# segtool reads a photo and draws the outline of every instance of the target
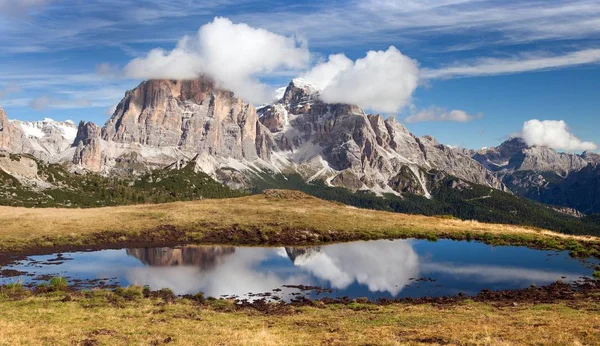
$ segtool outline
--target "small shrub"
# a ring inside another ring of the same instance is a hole
[[[30,295],[30,291],[25,289],[19,281],[14,283],[10,283],[4,286],[0,286],[0,297],[12,299],[22,299]]]
[[[40,283],[40,284],[36,286],[35,291],[38,293],[47,293],[51,291],[51,289],[47,283]]]
[[[203,303],[207,300],[202,292],[200,292],[196,294],[192,297],[192,300],[201,303]]]
[[[55,277],[50,280],[49,284],[50,288],[56,291],[60,291],[65,290],[69,287],[68,282],[66,278],[62,277]]]
[[[126,288],[120,287],[116,288],[113,292],[115,294],[127,300],[133,301],[138,300],[144,297],[143,289],[141,287],[137,286],[131,286]]]
[[[431,242],[437,242],[438,240],[438,239],[437,235],[433,234],[428,234],[427,236],[427,240]]]

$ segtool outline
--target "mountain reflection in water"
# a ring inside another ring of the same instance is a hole
[[[320,296],[387,298],[453,295],[459,293],[476,294],[484,288],[495,290],[524,288],[534,284],[540,286],[562,280],[566,282],[577,280],[582,276],[591,276],[598,260],[581,261],[570,257],[567,252],[545,251],[513,246],[491,246],[477,242],[408,240],[382,240],[307,247],[263,248],[257,247],[203,246],[109,250],[69,253],[62,256],[50,255],[32,256],[1,268],[24,273],[18,278],[0,278],[0,280],[20,280],[25,284],[30,283],[37,284],[36,278],[59,276],[85,284],[86,280],[93,286],[92,279],[123,286],[148,285],[154,290],[168,288],[179,294],[194,294],[200,291],[212,297],[230,296],[249,297],[251,293],[257,294],[271,292],[275,289],[283,289],[277,296],[287,299],[298,293],[297,289],[283,286],[316,286],[333,290],[322,292]],[[318,293],[310,292],[312,298]]]
[[[169,287],[179,294],[193,293],[200,290],[209,295],[218,296],[223,294],[234,295],[243,295],[249,292],[260,293],[267,292],[285,285],[315,285],[325,282],[333,289],[345,289],[355,282],[367,286],[371,292],[387,292],[393,296],[397,295],[405,285],[410,283],[409,279],[419,277],[419,258],[409,241],[376,241],[345,244],[338,244],[320,247],[254,248],[213,247],[195,247],[144,249],[127,249],[127,254],[150,266],[133,268],[128,273],[128,279],[134,283],[142,282],[153,287]],[[275,262],[287,257],[294,266],[277,266]]]
[[[235,252],[235,247],[213,246],[207,246],[203,247],[190,247],[168,248],[152,248],[130,249],[126,250],[127,255],[134,257],[140,260],[143,264],[153,266],[171,266],[194,265],[204,269],[209,269],[215,267],[223,259],[225,255],[231,254]]]

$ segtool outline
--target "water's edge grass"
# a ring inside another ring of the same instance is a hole
[[[0,340],[9,341],[13,344],[68,344],[91,345],[140,344],[159,345],[163,344],[186,345],[194,344],[261,345],[297,345],[320,344],[349,345],[384,344],[484,344],[488,345],[523,344],[600,344],[600,334],[596,332],[600,321],[600,301],[597,293],[551,300],[513,301],[506,299],[480,301],[469,299],[418,303],[397,301],[375,304],[361,299],[329,302],[317,301],[294,304],[255,302],[251,304],[238,304],[229,300],[205,298],[202,294],[178,297],[168,290],[152,291],[138,287],[71,291],[57,280],[34,293],[17,285],[0,288]]]

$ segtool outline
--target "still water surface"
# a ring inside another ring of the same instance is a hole
[[[295,247],[270,248],[218,246],[189,246],[170,248],[155,248],[108,250],[31,257],[3,266],[1,270],[16,270],[21,272],[18,277],[0,278],[0,283],[20,281],[26,284],[46,280],[51,276],[63,276],[84,286],[91,280],[100,279],[107,284],[126,286],[132,285],[149,286],[153,289],[169,288],[177,294],[191,294],[202,292],[211,297],[229,296],[248,297],[249,292],[253,294],[270,292],[286,300],[300,292],[296,289],[284,286],[293,285],[316,286],[332,290],[319,293],[312,291],[301,293],[310,297],[392,298],[454,295],[460,293],[475,295],[483,289],[495,290],[524,288],[534,284],[539,286],[559,281],[572,281],[591,276],[597,260],[579,260],[569,257],[567,252],[543,251],[511,246],[493,247],[481,243],[444,240],[433,242],[418,240],[381,240],[301,248]]]

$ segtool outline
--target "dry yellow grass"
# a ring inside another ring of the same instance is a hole
[[[143,299],[116,307],[106,301],[93,303],[86,298],[77,298],[69,302],[60,302],[62,296],[48,297],[33,297],[20,301],[0,301],[0,345],[161,345],[167,342],[171,345],[389,345],[441,344],[462,345],[525,345],[529,344],[576,345],[600,344],[600,316],[598,303],[587,303],[575,308],[559,303],[540,305],[525,304],[514,307],[496,307],[487,303],[465,302],[442,306],[395,303],[387,306],[363,305],[359,304],[293,308],[280,315],[269,315],[250,309],[221,311],[213,306],[204,306],[185,300],[166,305],[160,300]]]
[[[67,242],[102,232],[120,232],[126,234],[135,234],[145,230],[151,230],[164,225],[171,225],[188,232],[195,232],[197,238],[212,230],[257,228],[275,232],[285,229],[308,229],[322,232],[333,231],[352,235],[361,234],[366,238],[411,236],[415,234],[441,236],[471,234],[504,235],[538,239],[549,239],[599,244],[598,238],[568,235],[526,227],[483,223],[470,221],[359,209],[317,199],[295,192],[279,191],[270,195],[257,195],[233,199],[211,200],[89,209],[38,209],[7,207],[0,207],[0,251],[18,250],[34,243],[38,246],[63,245]],[[91,239],[86,239],[85,245],[90,245]]]

